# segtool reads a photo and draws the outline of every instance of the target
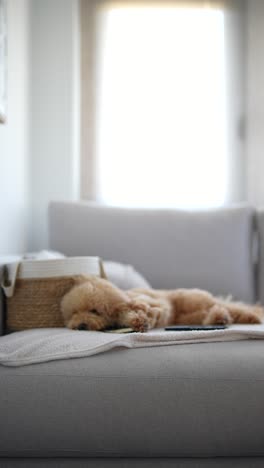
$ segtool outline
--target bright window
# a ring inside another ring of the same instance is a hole
[[[224,37],[224,14],[220,9],[167,7],[110,6],[102,8],[98,17],[98,39],[96,148],[98,200],[108,204],[124,206],[134,206],[200,208],[219,206],[225,203],[227,187],[226,112]]]

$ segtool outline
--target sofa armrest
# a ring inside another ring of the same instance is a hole
[[[257,225],[256,228],[258,237],[257,266],[256,279],[257,295],[257,299],[264,305],[264,209],[262,208],[257,211],[256,221]]]
[[[4,335],[5,331],[5,304],[4,295],[2,290],[0,286],[0,336]],[[12,255],[14,256],[0,256],[0,285],[2,282],[3,268],[5,264],[17,261],[21,258],[18,256]]]

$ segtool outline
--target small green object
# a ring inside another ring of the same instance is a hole
[[[121,328],[119,329],[109,329],[103,330],[107,333],[132,333],[135,331],[131,328]]]

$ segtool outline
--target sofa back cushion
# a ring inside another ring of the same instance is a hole
[[[256,281],[257,294],[257,298],[264,306],[264,209],[258,209],[256,217],[256,224],[258,240],[258,248],[257,253],[258,259]]]
[[[144,275],[154,288],[189,288],[196,287],[206,289],[215,294],[224,295],[230,294],[236,299],[252,302],[255,298],[254,283],[254,268],[252,250],[254,218],[254,210],[247,206],[196,212],[161,209],[129,209],[105,206],[86,202],[52,202],[49,209],[50,248],[58,250],[67,255],[97,255],[106,260],[111,260],[131,264]]]

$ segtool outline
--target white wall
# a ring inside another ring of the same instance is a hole
[[[37,250],[48,246],[47,211],[49,201],[53,199],[79,199],[79,191],[79,47],[78,0],[9,0],[9,79],[8,83],[9,105],[8,125],[0,125],[0,205],[2,216],[2,225],[0,235],[0,254],[20,252],[26,250]],[[248,56],[246,89],[242,77],[243,73],[245,46],[239,42],[239,33],[229,37],[233,46],[229,58],[229,65],[236,63],[228,88],[228,96],[232,96],[232,106],[233,110],[229,152],[235,155],[230,170],[229,193],[229,201],[238,201],[244,199],[258,205],[264,204],[264,184],[262,178],[264,171],[264,159],[261,152],[264,147],[264,62],[263,58],[264,42],[264,0],[249,0],[247,4],[248,14],[246,25],[247,29],[247,50]],[[244,144],[239,135],[238,126],[244,107],[243,92],[247,102],[247,117],[248,127],[246,147],[246,166],[244,154]],[[236,32],[243,32],[243,14],[235,8],[242,2],[233,1],[235,7],[227,18],[227,25],[235,25]],[[28,73],[30,78],[30,142],[30,160],[28,166],[28,123],[27,119]],[[28,62],[28,31],[30,35],[30,56]],[[27,221],[29,234],[27,244]],[[28,15],[31,19],[28,26]],[[233,184],[234,177],[237,183]]]
[[[79,197],[79,129],[78,121],[79,109],[79,47],[78,0],[31,0],[31,79],[31,180],[32,220],[29,250],[37,250],[48,246],[47,215],[49,200],[64,200],[75,199]]]
[[[258,206],[264,206],[264,0],[248,0],[248,12],[247,35],[248,47],[247,51],[248,55],[247,74],[247,197],[250,202]]]
[[[29,7],[28,0],[8,0],[8,7],[8,108],[7,123],[0,126],[0,206],[1,218],[0,241],[0,255],[24,252],[27,248],[28,199],[28,107],[28,19]]]
[[[79,142],[78,127],[79,83],[79,49],[78,0],[8,0],[8,122],[4,125],[0,125],[0,203],[1,217],[0,242],[0,255],[15,253],[47,247],[48,243],[47,224],[47,209],[50,199],[77,199],[79,195]],[[240,187],[236,186],[233,193],[231,184],[230,199],[239,199],[246,190],[246,198],[253,204],[264,205],[264,158],[263,154],[264,142],[264,0],[248,0],[247,35],[247,79],[245,93],[247,100],[247,154],[246,177],[243,182],[243,150],[234,127],[233,141],[235,153],[241,155],[241,159],[235,160],[232,172],[239,170],[241,183]],[[234,93],[236,101],[234,109],[238,117],[243,104],[240,99],[243,82],[239,78],[240,71],[238,69],[236,76],[229,89],[230,93]],[[230,18],[240,29],[243,19],[237,15]],[[234,43],[233,51],[237,57],[237,51],[241,52],[241,44]],[[30,120],[28,125],[28,100],[29,96],[31,105]],[[28,128],[31,136],[28,142]],[[29,143],[31,149],[29,162]]]

